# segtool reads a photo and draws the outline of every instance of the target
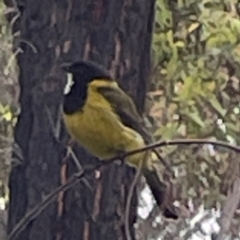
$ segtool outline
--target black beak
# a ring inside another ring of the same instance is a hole
[[[69,72],[70,70],[71,63],[63,63],[60,65],[60,69],[65,70],[63,71]]]

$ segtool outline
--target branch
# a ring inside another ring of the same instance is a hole
[[[148,156],[148,152],[146,151],[145,155],[144,153],[144,158],[140,162],[138,168],[136,172],[133,180],[130,186],[127,198],[125,213],[125,232],[127,240],[131,240],[132,239],[130,231],[130,225],[129,221],[130,211],[131,202],[133,195],[136,184],[137,186],[137,182],[139,179],[141,174],[141,170],[143,166],[143,163],[147,161]]]
[[[37,218],[40,214],[56,197],[59,192],[68,190],[69,189],[79,182],[84,176],[85,174],[85,172],[78,173],[74,174],[69,178],[69,179],[67,183],[58,187],[49,194],[46,197],[42,202],[37,205],[27,213],[13,229],[10,233],[8,237],[9,240],[12,240],[16,238],[20,232],[24,230],[33,220]]]
[[[218,235],[217,240],[222,240],[226,239],[228,233],[231,225],[232,219],[234,218],[234,214],[237,208],[240,201],[240,177],[239,177],[234,181],[232,190],[229,190],[225,204],[224,208],[223,209],[222,215],[219,222],[221,229]]]
[[[23,231],[29,224],[32,221],[39,216],[42,211],[55,199],[57,194],[62,191],[66,191],[79,182],[85,175],[90,174],[94,171],[98,169],[103,165],[107,165],[117,160],[126,158],[128,156],[149,150],[168,146],[173,145],[179,145],[202,144],[210,144],[216,146],[224,147],[234,151],[240,153],[240,147],[235,146],[225,142],[219,141],[196,139],[175,139],[177,140],[166,141],[162,141],[147,145],[143,148],[134,150],[121,155],[104,161],[100,161],[98,165],[72,175],[69,179],[67,183],[58,187],[49,194],[48,194],[44,200],[27,213],[13,229],[10,233],[8,239],[11,240],[15,239],[21,231]]]
[[[202,144],[207,144],[215,146],[222,147],[232,150],[238,153],[240,153],[240,147],[226,142],[220,141],[211,140],[205,139],[174,139],[176,140],[162,141],[156,142],[145,146],[145,147],[128,152],[127,153],[120,156],[124,158],[130,155],[136,154],[142,152],[153,149],[160,148],[168,146],[177,145],[183,145]],[[109,160],[111,160],[119,158],[120,157],[115,157],[111,159]]]

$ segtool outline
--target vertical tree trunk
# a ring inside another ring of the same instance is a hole
[[[108,0],[32,0],[24,1],[16,0],[20,13],[20,18],[13,24],[13,31],[20,30],[20,37],[15,39],[15,50],[18,45],[22,49],[22,53],[17,56],[18,64],[20,68],[19,82],[21,90],[20,100],[21,110],[15,132],[15,141],[21,148],[23,157],[22,164],[12,169],[10,179],[10,205],[8,231],[9,233],[26,213],[43,199],[50,192],[69,178],[77,169],[74,163],[66,157],[66,150],[61,144],[65,138],[64,127],[59,123],[64,77],[57,69],[59,63],[65,61],[72,61],[82,59],[90,59],[104,64],[119,81],[123,88],[132,95],[141,112],[143,109],[150,65],[150,47],[153,21],[154,17],[154,0],[120,0],[116,1]],[[101,240],[126,239],[124,228],[126,200],[130,184],[134,175],[134,170],[128,167],[113,164],[102,168],[88,179],[93,188],[92,192],[84,183],[79,184],[67,192],[59,194],[57,200],[49,205],[34,221],[26,227],[16,239],[23,240],[49,240],[55,239],[59,240],[96,239]],[[137,195],[134,193],[130,210],[131,235],[134,240],[134,230],[133,225],[136,219]],[[78,147],[76,151],[82,165],[90,164],[95,161],[82,149]],[[13,6],[11,0],[4,0],[8,5]],[[10,20],[15,16],[9,15]]]

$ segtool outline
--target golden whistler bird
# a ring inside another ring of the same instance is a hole
[[[63,106],[63,115],[65,124],[71,136],[83,147],[90,153],[101,160],[109,159],[115,157],[119,154],[144,147],[146,144],[151,142],[151,137],[146,130],[142,116],[139,114],[133,101],[119,86],[117,82],[113,79],[105,68],[95,63],[87,61],[80,61],[69,64],[67,63],[61,65],[61,68],[68,73],[68,82],[65,88]],[[141,171],[145,178],[158,205],[163,212],[163,215],[168,218],[177,219],[176,213],[164,205],[165,197],[165,186],[160,180],[156,171],[152,166],[145,153],[139,153],[127,157],[125,161],[131,166],[138,168],[142,161]],[[143,159],[147,159],[145,162]]]

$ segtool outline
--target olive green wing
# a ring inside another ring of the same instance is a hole
[[[141,134],[146,142],[146,143],[150,143],[151,141],[151,135],[149,135],[144,123],[144,121],[142,117],[138,112],[134,103],[131,97],[124,92],[123,90],[118,87],[108,86],[103,86],[105,87],[100,87],[98,88],[98,92],[104,96],[111,104],[112,107],[115,111],[123,124],[131,128]]]
[[[104,86],[98,88],[99,93],[107,99],[111,104],[113,108],[118,115],[121,121],[124,125],[129,127],[133,129],[142,135],[147,144],[148,143],[152,142],[151,136],[148,132],[145,126],[144,121],[140,114],[139,114],[133,101],[130,96],[129,96],[121,89],[117,87],[109,86],[108,87]],[[143,169],[143,173],[150,188],[157,203],[163,210],[163,214],[166,218],[170,218],[177,219],[178,217],[174,210],[169,206],[164,204],[166,192],[165,191],[166,186],[159,180],[158,176],[154,170]],[[161,159],[161,155],[157,155],[160,159]],[[157,154],[156,150],[153,151]]]

